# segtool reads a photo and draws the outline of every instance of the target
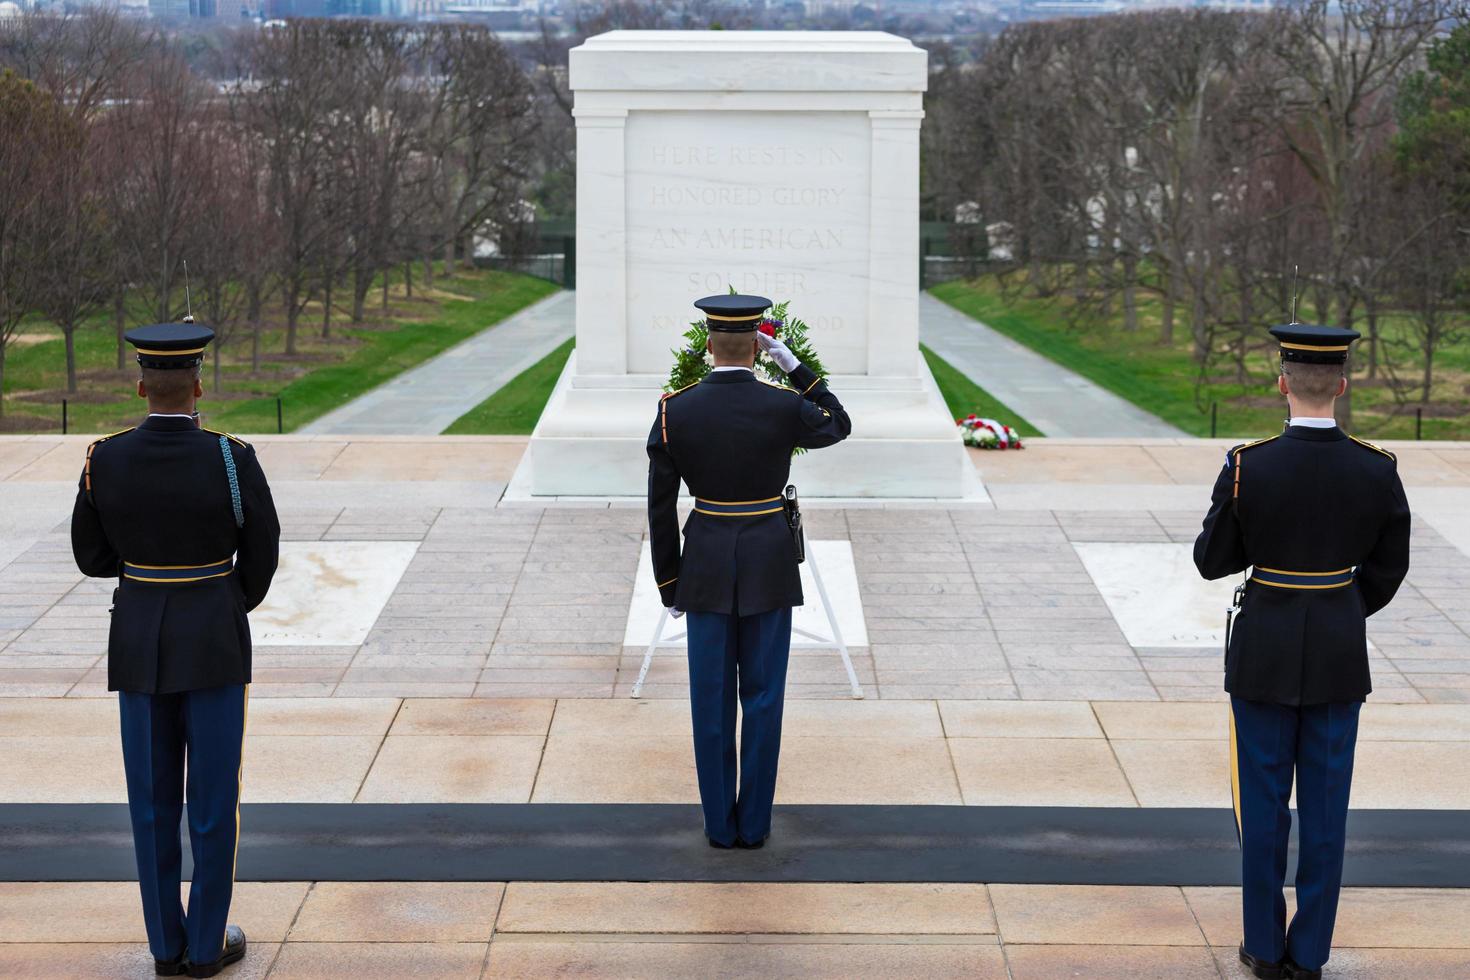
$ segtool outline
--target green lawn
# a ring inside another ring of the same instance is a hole
[[[1044,300],[1004,293],[993,276],[971,281],[958,280],[934,286],[931,291],[935,297],[1191,434],[1209,436],[1211,402],[1218,402],[1218,435],[1225,437],[1256,437],[1279,431],[1287,406],[1275,391],[1275,360],[1265,349],[1250,360],[1251,377],[1244,384],[1218,377],[1197,390],[1199,368],[1192,355],[1187,323],[1176,324],[1176,343],[1165,347],[1158,342],[1160,310],[1152,296],[1140,301],[1140,328],[1132,333],[1121,329],[1121,316],[1075,324],[1068,321],[1062,299]],[[1466,381],[1470,379],[1470,344],[1447,347],[1436,361],[1435,401],[1423,420],[1423,437],[1449,439],[1470,437],[1470,406],[1465,405]],[[1414,410],[1397,411],[1390,391],[1380,384],[1366,381],[1359,371],[1353,382],[1354,430],[1368,438],[1414,438]],[[1389,319],[1384,328],[1385,337],[1405,328]],[[1362,357],[1355,357],[1355,366],[1362,369]]]
[[[241,433],[276,432],[276,397],[282,398],[285,430],[292,431],[557,290],[551,282],[518,274],[488,270],[467,270],[450,277],[437,277],[431,296],[419,288],[410,299],[397,286],[386,314],[379,306],[380,293],[370,293],[367,322],[353,326],[343,312],[334,309],[330,338],[321,337],[321,305],[311,304],[300,321],[297,354],[285,355],[285,330],[278,310],[268,310],[261,340],[262,360],[260,373],[251,372],[249,337],[241,327],[223,348],[222,391],[214,391],[213,364],[206,362],[203,378],[206,396],[200,407],[207,425]],[[64,347],[58,331],[44,322],[26,325],[21,342],[9,348],[5,384],[6,424],[1,431],[60,431],[60,398],[68,397],[71,431],[104,433],[137,423],[143,404],[130,394],[137,369],[130,357],[122,371],[115,369],[115,340],[110,318],[100,317],[76,333],[80,393],[65,395]]]
[[[1146,326],[1133,334],[1102,327],[1070,328],[1058,309],[1038,300],[1016,299],[1003,295],[994,280],[983,279],[970,282],[958,280],[936,286],[930,291],[941,300],[1189,433],[1209,435],[1208,404],[1202,413],[1196,405],[1194,383],[1196,371],[1187,351],[1160,347]],[[1245,434],[1255,431],[1258,423],[1254,411],[1240,417],[1221,408],[1221,434],[1230,433],[1232,425]]]
[[[517,376],[488,398],[455,421],[445,430],[445,434],[531,434],[574,346],[574,339],[569,339],[550,354]]]
[[[925,346],[921,345],[921,350],[937,383],[951,414],[957,419],[973,414],[998,420],[1013,428],[1024,438],[1043,435],[1035,426],[976,384],[969,378]]]

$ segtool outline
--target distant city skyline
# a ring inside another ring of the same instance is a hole
[[[500,32],[539,30],[543,21],[564,25],[602,5],[585,0],[23,0],[4,4],[7,12],[106,6],[162,20],[206,20],[226,24],[248,18],[271,19],[298,17],[365,17],[416,20],[462,20],[484,23]],[[832,28],[834,21],[850,20],[855,28],[888,27],[891,20],[930,19],[922,33],[965,35],[991,33],[1009,22],[1187,7],[1238,10],[1265,10],[1274,7],[1277,0],[725,0],[725,9],[753,14],[760,29],[777,29],[795,18],[811,20],[813,28]]]

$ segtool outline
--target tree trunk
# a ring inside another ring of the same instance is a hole
[[[222,392],[222,385],[221,364],[224,347],[224,339],[217,337],[211,357],[212,363],[213,385],[215,393]]]
[[[75,346],[75,324],[68,326],[62,325],[65,342],[65,348],[67,383],[67,390],[71,395],[78,392]]]
[[[1162,300],[1160,345],[1167,347],[1172,346],[1174,342],[1175,310],[1176,299],[1175,292],[1175,278],[1172,272],[1166,272]]]
[[[371,276],[365,264],[359,263],[354,265],[353,278],[351,322],[358,325],[363,322],[365,315],[365,298],[371,287]]]
[[[392,269],[391,265],[384,264],[382,275],[382,308],[385,314],[389,311],[390,305],[390,295],[391,275]]]
[[[1373,380],[1377,378],[1378,370],[1378,317],[1375,304],[1370,300],[1365,300],[1365,312],[1367,323],[1367,345],[1368,351],[1367,380]]]
[[[258,283],[252,282],[247,286],[247,321],[250,325],[252,338],[251,359],[251,369],[252,375],[258,375],[260,367],[260,351],[261,329],[260,317],[262,304],[260,287]]]
[[[126,328],[125,289],[121,285],[115,290],[113,306],[116,346],[116,368],[120,371],[125,368],[126,346],[125,334]]]
[[[1193,338],[1195,358],[1200,363],[1204,363],[1207,359],[1209,351],[1207,342],[1206,313],[1204,299],[1202,291],[1196,287],[1191,310],[1191,330]]]
[[[300,294],[300,283],[294,281],[284,288],[287,323],[287,333],[285,354],[294,355],[297,349],[296,342],[300,308],[298,302]]]
[[[1433,379],[1434,381],[1433,368],[1434,355],[1437,344],[1435,340],[1427,338],[1424,348],[1424,366],[1422,374],[1422,404],[1427,405],[1431,402]],[[1432,337],[1433,328],[1430,331]]]
[[[1122,300],[1124,315],[1124,328],[1126,332],[1132,333],[1137,331],[1139,325],[1136,289],[1135,285],[1137,265],[1136,259],[1129,257],[1124,259],[1124,282]]]
[[[404,279],[405,299],[411,299],[413,287],[413,266],[412,261],[404,261]]]
[[[434,280],[434,261],[431,254],[426,254],[423,258],[424,286],[425,290],[432,291]]]
[[[321,335],[324,340],[330,337],[332,300],[334,281],[334,276],[329,274],[324,277],[323,310],[322,328]]]
[[[4,338],[0,338],[0,418],[4,418],[4,380],[7,344],[4,342]]]
[[[444,243],[444,273],[447,277],[455,273],[455,249],[458,232],[457,209],[452,202],[453,197],[452,187],[448,186],[449,180],[446,174],[446,185],[444,189],[444,206],[442,234]]]

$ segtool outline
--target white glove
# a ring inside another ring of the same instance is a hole
[[[672,617],[676,619],[681,618],[685,612],[677,607],[669,607],[669,611]]]
[[[757,332],[757,341],[760,349],[770,357],[781,371],[788,374],[800,365],[800,361],[781,341],[762,332]]]

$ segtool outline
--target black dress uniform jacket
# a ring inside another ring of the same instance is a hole
[[[264,599],[276,569],[280,529],[269,487],[252,447],[230,436],[244,515],[244,528],[237,528],[219,436],[184,417],[151,416],[138,427],[93,443],[74,508],[71,530],[74,555],[81,572],[92,577],[118,577],[109,640],[109,690],[159,694],[246,683],[251,680],[251,640],[246,614]],[[159,566],[202,565],[226,560],[235,556],[233,573],[193,582],[160,584],[137,582],[122,575],[122,563]]]
[[[685,523],[682,556],[676,507],[682,478],[695,498],[728,503],[777,499],[788,482],[793,448],[818,448],[835,444],[849,435],[851,423],[839,400],[809,368],[800,364],[789,376],[791,387],[770,384],[743,370],[713,372],[701,383],[663,396],[648,440],[650,540],[654,573],[664,605],[686,610],[746,616],[803,603],[794,543],[778,500],[772,512],[758,516],[717,516],[694,509]]]
[[[1226,691],[1240,698],[1287,705],[1361,701],[1371,691],[1364,620],[1390,603],[1409,567],[1410,511],[1392,453],[1349,437],[1339,429],[1293,426],[1277,437],[1231,449],[1214,489],[1212,503],[1194,547],[1195,564],[1206,579],[1215,579],[1253,567],[1297,573],[1357,569],[1351,584],[1338,588],[1286,588],[1248,582],[1226,656]]]

